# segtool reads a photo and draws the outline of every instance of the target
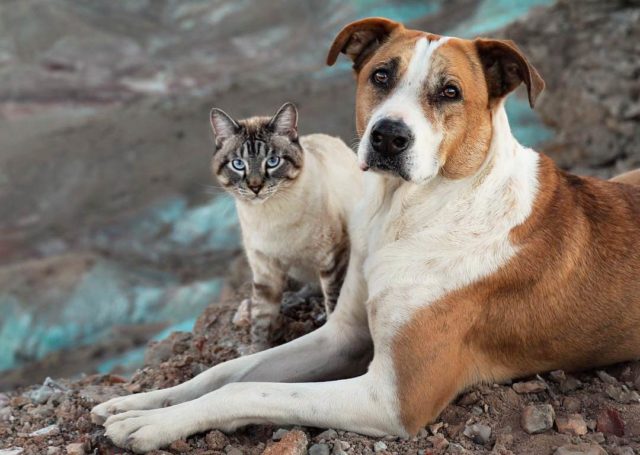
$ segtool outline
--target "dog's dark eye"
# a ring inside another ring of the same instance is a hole
[[[444,98],[452,100],[457,99],[460,97],[460,92],[458,88],[452,85],[448,85],[443,88],[441,95]]]
[[[385,69],[379,69],[375,71],[374,72],[371,78],[373,83],[376,85],[381,86],[385,86],[388,84],[390,77],[388,71]]]

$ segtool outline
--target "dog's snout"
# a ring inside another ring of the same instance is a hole
[[[413,136],[410,129],[403,121],[387,119],[381,119],[373,127],[370,136],[370,142],[373,149],[380,154],[398,154],[408,149],[412,142]]]

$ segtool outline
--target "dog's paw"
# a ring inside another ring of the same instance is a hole
[[[137,453],[143,453],[166,446],[173,441],[189,435],[198,431],[196,428],[192,429],[189,423],[191,417],[187,414],[183,414],[170,407],[169,409],[162,409],[135,411],[129,411],[119,414],[110,416],[105,422],[106,435],[116,446],[131,450]]]
[[[97,424],[102,424],[111,416],[121,413],[134,410],[144,410],[160,408],[173,404],[168,400],[164,391],[155,391],[153,392],[143,393],[121,397],[117,397],[95,406],[91,411],[91,420]]]

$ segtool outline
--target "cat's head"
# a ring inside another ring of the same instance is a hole
[[[255,117],[237,121],[220,109],[212,109],[210,119],[215,139],[215,151],[212,158],[212,171],[222,186],[235,196],[243,200],[259,202],[267,199],[290,186],[300,174],[303,164],[303,151],[298,141],[297,122],[297,108],[291,103],[285,103],[273,117]]]

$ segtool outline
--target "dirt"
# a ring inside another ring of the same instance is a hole
[[[613,366],[605,371],[590,371],[571,374],[558,371],[508,384],[483,384],[468,390],[444,410],[438,420],[424,429],[414,438],[371,438],[344,431],[308,428],[284,429],[269,425],[251,426],[228,435],[213,431],[174,442],[170,447],[155,453],[218,454],[306,453],[361,454],[430,454],[453,453],[536,454],[591,453],[632,454],[640,448],[640,361]],[[22,388],[0,396],[0,449],[22,448],[24,454],[89,453],[103,454],[128,453],[111,445],[101,427],[91,423],[89,412],[94,405],[113,396],[172,386],[185,381],[211,366],[238,356],[248,346],[248,329],[232,325],[231,320],[246,288],[239,293],[226,289],[224,301],[210,305],[197,322],[193,332],[176,332],[164,341],[151,343],[145,357],[145,366],[128,379],[115,374],[85,376],[79,379],[46,381],[45,385]],[[315,297],[304,301],[290,293],[283,308],[284,328],[277,342],[285,342],[317,328],[324,322],[321,301]]]

